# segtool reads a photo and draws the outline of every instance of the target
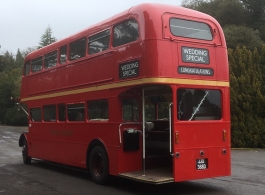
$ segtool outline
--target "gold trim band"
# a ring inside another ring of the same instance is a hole
[[[198,80],[187,79],[167,78],[143,78],[141,79],[133,80],[102,85],[84,88],[80,89],[76,89],[62,92],[58,92],[49,94],[30,97],[21,99],[21,103],[26,101],[42,99],[56,97],[69,95],[83,93],[87,92],[103,90],[108,89],[123,87],[135,85],[146,84],[156,83],[161,84],[178,84],[195,85],[212,86],[225,87],[229,87],[229,82],[221,81]]]

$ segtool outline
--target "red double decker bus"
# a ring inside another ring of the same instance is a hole
[[[140,4],[69,37],[26,55],[21,88],[21,105],[26,106],[29,114],[28,132],[23,133],[19,140],[19,145],[22,149],[24,163],[29,164],[32,158],[88,169],[92,180],[102,185],[110,174],[156,184],[231,175],[230,133],[229,73],[226,44],[223,32],[217,21],[208,15],[181,7],[157,4]]]

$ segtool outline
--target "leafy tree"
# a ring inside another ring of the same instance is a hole
[[[21,53],[24,58],[30,53],[38,49],[37,47],[27,47],[26,49],[21,52],[23,53]]]
[[[265,147],[265,131],[263,130],[265,126],[264,114],[265,114],[264,108],[265,106],[265,97],[263,91],[263,76],[260,64],[262,58],[259,54],[257,48],[252,52],[244,47],[238,47],[234,50],[230,49],[228,50],[230,69],[231,98],[231,112],[232,144],[235,147]]]
[[[197,10],[201,7],[202,7],[202,4],[211,2],[208,0],[183,0],[181,6],[192,9]]]
[[[254,29],[254,32],[252,33],[259,34],[258,37],[265,42],[265,0],[183,0],[182,6],[200,11],[210,15],[217,19],[217,20],[221,25],[224,28],[231,25],[242,26]],[[253,49],[252,47],[249,49]]]
[[[27,117],[25,113],[21,110],[20,109],[19,111],[17,106],[15,106],[11,108],[8,108],[5,115],[4,122],[7,125],[15,125],[20,126],[27,125],[28,121],[27,123]]]
[[[264,42],[265,40],[265,25],[264,27],[265,21],[265,1],[263,0],[241,0],[243,3],[245,7],[248,12],[248,16],[247,24],[248,26],[254,29],[258,29],[260,31],[260,35]]]
[[[234,49],[238,46],[245,46],[249,49],[254,50],[254,48],[258,48],[261,49],[263,44],[262,45],[263,42],[260,37],[259,35],[259,31],[258,30],[254,30],[250,28],[242,26],[230,25],[223,28],[226,39],[227,44],[228,48],[230,48]]]
[[[24,63],[24,58],[22,54],[19,49],[18,49],[15,60],[15,68],[22,68]]]
[[[234,24],[235,25],[244,25],[248,14],[246,9],[244,7],[243,3],[239,0],[210,0],[212,1],[206,0],[185,0],[182,2],[182,6],[192,9],[198,10],[198,11],[206,13],[216,18],[221,25],[222,26]]]
[[[49,25],[45,31],[45,33],[41,36],[41,40],[39,44],[39,48],[41,48],[46,46],[52,43],[57,41],[56,38],[52,36],[52,30],[50,26]]]
[[[27,117],[25,114],[23,115],[17,111],[18,107],[15,104],[15,99],[19,97],[20,93],[21,75],[21,61],[23,65],[23,57],[22,57],[20,52],[18,51],[17,55],[15,60],[11,53],[10,55],[7,51],[5,55],[1,56],[1,58],[4,63],[4,69],[0,74],[0,123],[2,123],[16,125],[26,124],[25,121],[27,121]],[[6,116],[8,115],[9,117]]]
[[[4,54],[5,55],[0,55],[0,72],[2,72],[6,70],[7,69],[11,70],[12,69],[14,65],[14,61],[13,54],[8,52],[7,50]]]
[[[0,114],[0,121],[3,122],[4,120],[5,114],[7,110],[7,109],[11,107],[11,96],[13,99],[16,95],[18,98],[18,91],[14,90],[17,81],[18,75],[20,76],[21,71],[18,69],[13,69],[15,70],[7,71],[0,73]],[[17,94],[12,94],[15,92]]]

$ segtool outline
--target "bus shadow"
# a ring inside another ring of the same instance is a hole
[[[118,188],[123,191],[125,192],[129,192],[133,194],[142,195],[150,194],[155,195],[170,195],[195,194],[225,194],[226,190],[218,187],[209,185],[209,182],[205,183],[193,181],[181,182],[175,183],[171,183],[156,185],[145,183],[143,183],[123,178],[116,177],[112,179],[111,179],[108,185]]]
[[[135,181],[124,178],[114,176],[110,176],[105,186],[108,188],[117,189],[125,194],[131,194],[144,195],[148,194],[157,195],[169,195],[196,194],[226,194],[226,189],[222,188],[212,185],[208,182],[203,183],[203,182],[192,181],[173,183],[164,184],[156,185],[145,183]],[[80,179],[85,180],[92,183],[94,182],[90,179],[89,172],[82,169],[62,165],[45,161],[38,160],[34,160],[30,165],[39,168],[44,169],[73,177]]]

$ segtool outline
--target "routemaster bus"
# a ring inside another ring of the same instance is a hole
[[[217,21],[209,15],[181,7],[161,4],[140,4],[73,35],[26,55],[23,72],[21,88],[20,105],[28,112],[28,131],[21,134],[19,141],[24,163],[29,164],[33,158],[80,168],[88,170],[93,182],[104,185],[109,175],[118,176],[149,183],[158,184],[231,175],[230,132],[229,71],[226,44],[223,32]]]

